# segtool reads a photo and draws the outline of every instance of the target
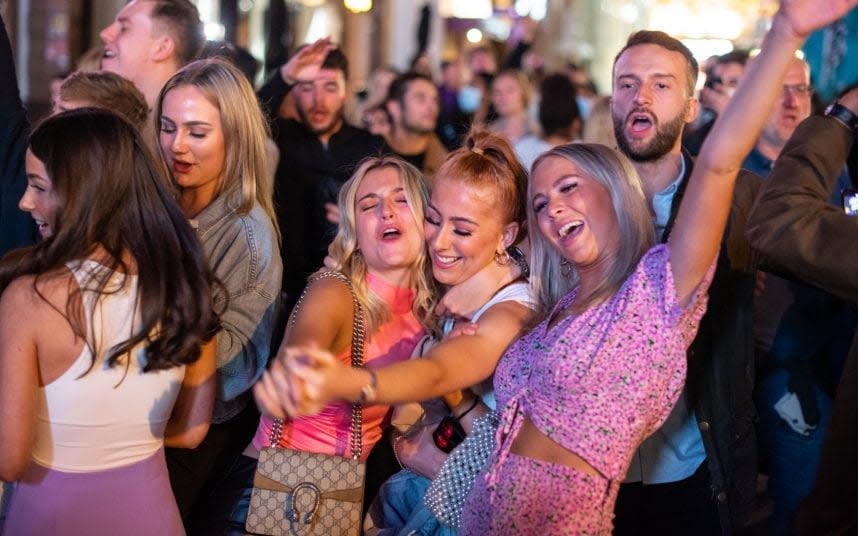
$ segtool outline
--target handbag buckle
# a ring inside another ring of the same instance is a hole
[[[319,487],[312,483],[308,482],[301,482],[292,489],[287,502],[286,513],[286,518],[291,522],[300,522],[307,525],[311,524],[320,505],[321,499],[321,491]],[[301,517],[300,513],[295,509],[296,496],[301,489],[305,489],[314,495],[312,506],[309,512],[305,513],[302,520],[298,521]]]

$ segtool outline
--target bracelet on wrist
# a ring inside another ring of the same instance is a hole
[[[848,128],[852,130],[853,134],[858,133],[858,116],[848,108],[838,102],[834,102],[826,108],[825,115],[833,118],[843,124]]]
[[[368,383],[361,387],[361,394],[358,402],[361,404],[373,403],[377,397],[377,375],[374,369],[368,368],[362,369],[369,373],[370,377],[369,383]]]

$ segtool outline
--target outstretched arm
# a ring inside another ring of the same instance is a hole
[[[685,306],[717,255],[728,215],[736,178],[742,162],[758,137],[767,118],[765,111],[770,109],[781,89],[781,83],[795,50],[799,48],[810,32],[839,18],[858,4],[858,0],[782,0],[780,8],[773,20],[772,27],[765,39],[760,53],[749,65],[736,93],[714,125],[697,160],[671,236],[671,265],[679,303]]]
[[[377,379],[375,403],[392,404],[428,399],[476,384],[490,376],[507,346],[518,337],[530,314],[530,309],[518,303],[509,301],[496,304],[482,316],[475,334],[446,339],[432,348],[423,358],[398,363],[375,370]],[[257,386],[255,392],[261,409],[277,417],[314,414],[333,400],[358,401],[361,397],[363,387],[371,383],[370,373],[363,369],[352,368],[337,361],[331,353],[311,348],[293,347],[280,352],[276,363]]]

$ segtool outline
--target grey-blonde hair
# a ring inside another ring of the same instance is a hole
[[[406,199],[421,235],[420,253],[414,263],[414,278],[412,286],[416,293],[412,309],[415,315],[427,329],[433,329],[435,320],[432,312],[436,291],[423,235],[424,210],[428,202],[428,192],[425,180],[419,169],[395,156],[384,156],[365,159],[346,183],[340,189],[338,202],[341,218],[337,233],[328,252],[333,260],[332,268],[343,273],[350,278],[358,299],[365,309],[367,333],[372,333],[391,317],[389,305],[369,289],[366,280],[368,268],[357,243],[356,216],[357,190],[364,179],[370,172],[385,168],[395,169],[401,179]]]
[[[646,251],[655,244],[655,232],[650,211],[645,198],[639,176],[627,157],[617,151],[600,144],[572,143],[558,146],[541,155],[533,164],[534,174],[541,163],[550,158],[562,158],[569,161],[608,190],[618,225],[619,246],[616,257],[605,277],[582,305],[586,307],[606,300],[617,291],[632,272]],[[559,299],[578,284],[578,275],[571,264],[567,272],[560,263],[565,261],[540,230],[532,204],[533,194],[533,180],[528,187],[528,214],[531,249],[531,273],[530,280],[538,300],[541,316],[548,314]]]

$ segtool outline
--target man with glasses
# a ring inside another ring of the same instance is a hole
[[[856,314],[845,302],[813,286],[760,271],[754,303],[754,338],[758,374],[754,395],[760,418],[758,429],[762,473],[769,474],[768,491],[774,503],[775,534],[790,534],[797,507],[811,490],[819,463],[821,447],[831,414],[834,390],[856,326]],[[794,58],[783,82],[782,92],[754,149],[746,159],[742,167],[767,178],[775,161],[800,123],[810,115],[812,90],[809,83],[809,67],[803,59]],[[844,167],[828,201],[840,205],[841,189],[850,184]]]
[[[765,177],[770,173],[772,165],[800,122],[810,116],[812,90],[810,84],[810,77],[809,66],[803,59],[796,57],[792,61],[786,76],[783,81],[782,95],[770,113],[769,118],[753,150],[743,163],[743,168]]]

